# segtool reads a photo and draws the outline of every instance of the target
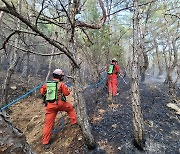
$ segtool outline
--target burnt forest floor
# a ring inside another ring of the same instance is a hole
[[[107,101],[107,86],[98,91],[97,96],[93,93],[92,88],[84,92],[90,122],[92,126],[92,132],[98,147],[94,150],[88,150],[85,144],[82,133],[79,128],[72,128],[66,113],[62,113],[65,117],[65,123],[62,130],[52,135],[53,143],[52,141],[51,147],[48,151],[44,151],[41,142],[42,129],[43,127],[45,110],[41,99],[38,95],[35,97],[31,96],[22,100],[11,107],[10,106],[11,112],[10,116],[14,125],[24,133],[27,139],[27,141],[31,146],[33,150],[38,154],[122,154],[163,154],[176,154],[180,153],[180,130],[179,115],[175,114],[174,110],[170,109],[166,106],[169,102],[168,91],[168,86],[158,82],[150,82],[140,83],[141,104],[145,127],[145,132],[146,142],[144,151],[139,151],[133,144],[133,133],[132,112],[130,96],[130,85],[124,83],[121,77],[118,82],[119,95],[114,98],[112,103]],[[13,93],[13,97],[17,97],[24,92],[22,90],[23,85],[15,91],[21,91]],[[56,119],[55,126],[57,129],[61,124],[60,119],[61,115],[59,113]],[[180,97],[180,92],[179,87],[176,87],[177,96]],[[70,102],[73,102],[73,97],[72,95],[67,98]],[[38,79],[37,83],[40,83]]]
[[[103,149],[102,153],[109,151],[109,153],[116,154],[120,153],[125,154],[137,154],[141,153],[154,154],[176,154],[180,153],[180,119],[179,115],[175,114],[174,110],[171,110],[166,106],[169,102],[168,91],[168,87],[162,83],[155,82],[149,81],[144,83],[140,83],[140,88],[141,104],[143,116],[145,124],[145,132],[146,142],[144,151],[140,151],[135,148],[133,144],[133,132],[132,111],[130,99],[130,86],[125,84],[122,79],[119,79],[119,95],[114,98],[113,103],[107,101],[107,88],[105,88],[98,93],[98,99],[92,96],[86,98],[88,109],[89,114],[91,118],[92,128],[95,137],[97,142]],[[176,87],[177,96],[180,96],[180,92],[179,87]]]

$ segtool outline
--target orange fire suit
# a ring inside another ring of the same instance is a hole
[[[112,74],[108,74],[108,91],[110,95],[111,93],[113,97],[114,96],[117,94],[117,74],[120,73],[120,69],[118,65],[119,64],[113,63],[111,64],[114,64],[114,69]]]
[[[59,110],[60,111],[65,111],[67,112],[70,119],[71,124],[76,124],[76,116],[75,111],[71,103],[62,101],[61,98],[61,93],[62,93],[66,96],[68,96],[70,93],[70,91],[68,87],[63,82],[59,82],[58,91],[58,101],[52,102],[48,102],[46,108],[45,118],[45,122],[43,130],[42,141],[43,144],[48,144],[50,139],[54,123],[56,116]],[[47,90],[46,85],[45,83],[40,89],[40,91],[41,95],[45,95]],[[59,79],[55,79],[53,80],[57,80]]]

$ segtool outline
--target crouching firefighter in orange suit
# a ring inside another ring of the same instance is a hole
[[[120,69],[117,63],[117,60],[114,58],[113,58],[111,63],[108,67],[107,71],[108,75],[108,100],[112,100],[112,97],[117,95],[117,76],[120,72]]]
[[[46,102],[46,103],[45,124],[44,125],[42,139],[42,144],[43,144],[45,149],[47,149],[50,147],[50,143],[49,143],[51,136],[52,131],[56,116],[59,110],[60,111],[65,111],[67,112],[70,119],[71,124],[75,124],[77,123],[76,118],[76,114],[74,109],[71,103],[67,102],[66,103],[65,96],[67,96],[70,94],[70,90],[69,89],[63,81],[64,77],[64,72],[60,69],[56,69],[53,73],[53,81],[50,81],[45,84],[40,88],[40,92],[42,96],[45,96]],[[56,85],[56,90],[53,90],[53,85]],[[52,97],[52,93],[54,98],[50,98]],[[52,92],[55,91],[57,92]],[[49,94],[50,92],[51,94]],[[47,98],[48,96],[49,98]],[[49,88],[50,87],[52,88]]]

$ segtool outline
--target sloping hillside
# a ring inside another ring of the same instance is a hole
[[[12,110],[11,117],[13,122],[20,130],[24,132],[28,142],[36,153],[63,154],[65,153],[74,154],[78,153],[83,154],[91,153],[96,154],[96,153],[109,154],[128,153],[126,154],[147,153],[153,154],[166,153],[176,154],[180,152],[179,145],[180,132],[179,117],[175,112],[176,111],[170,109],[166,106],[168,102],[167,87],[159,83],[149,83],[141,84],[140,88],[142,104],[142,110],[145,122],[146,136],[146,147],[144,152],[137,150],[132,143],[133,137],[132,114],[129,91],[130,87],[128,83],[127,85],[119,78],[119,91],[120,95],[115,97],[113,103],[107,102],[107,88],[105,87],[98,92],[97,99],[93,93],[88,91],[84,93],[88,109],[88,112],[92,126],[92,130],[96,140],[97,146],[97,150],[89,151],[86,146],[81,132],[79,128],[72,128],[70,123],[65,113],[63,113],[65,117],[65,123],[62,130],[52,135],[53,142],[52,140],[51,148],[47,151],[44,150],[41,144],[41,137],[44,120],[44,107],[40,98],[36,97],[30,97],[22,100],[9,108]],[[56,119],[55,128],[57,128],[62,124],[60,120],[62,116],[59,114]],[[68,97],[69,101],[73,102],[72,95]],[[177,88],[177,95],[180,96],[180,92]]]
[[[43,128],[45,113],[45,109],[41,99],[31,98],[23,100],[10,108],[12,111],[11,117],[13,122],[24,133],[27,139],[27,141],[31,146],[34,151],[38,153],[43,153],[48,152],[43,149],[41,142],[42,128]],[[65,122],[61,131],[54,133],[53,133],[52,137],[53,141],[51,145],[51,149],[47,150],[57,154],[62,153],[73,153],[75,149],[75,151],[79,151],[79,146],[80,148],[83,144],[83,139],[80,131],[79,128],[72,128],[70,123],[65,113],[62,114],[65,116]],[[56,130],[63,124],[61,118],[61,114],[57,115],[57,116],[54,129]]]

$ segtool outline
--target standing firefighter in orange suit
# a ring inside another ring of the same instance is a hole
[[[69,89],[63,81],[64,79],[64,72],[60,69],[55,69],[53,73],[53,81],[49,81],[40,88],[40,92],[42,96],[45,96],[46,107],[45,122],[43,130],[42,140],[42,144],[43,144],[45,149],[47,149],[50,147],[50,143],[49,143],[53,127],[56,115],[57,115],[58,111],[65,111],[67,112],[71,122],[71,124],[76,124],[76,114],[74,109],[71,103],[67,102],[66,101],[65,96],[67,96],[70,94],[70,90]]]
[[[108,67],[107,71],[108,75],[108,100],[112,100],[112,97],[116,95],[117,95],[117,75],[120,74],[120,69],[117,63],[117,60],[114,58],[113,58],[111,63]]]

